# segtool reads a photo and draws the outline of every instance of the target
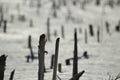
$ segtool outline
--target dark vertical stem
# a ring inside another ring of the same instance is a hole
[[[109,35],[110,30],[109,29],[110,26],[108,22],[104,23],[106,24],[106,30]]]
[[[6,55],[2,55],[1,57],[0,55],[0,80],[4,80],[4,73],[6,64],[6,60],[7,56]]]
[[[4,25],[3,29],[4,33],[7,33],[7,20],[4,21]]]
[[[88,39],[87,36],[88,38],[87,34],[87,30],[85,28],[85,42],[87,45],[88,41]]]
[[[77,74],[78,72],[78,61],[77,57],[78,59],[78,55],[77,42],[77,30],[75,28],[74,37],[74,53],[73,66],[73,76]]]
[[[48,41],[51,41],[50,36],[50,18],[48,18],[47,21],[47,37]]]
[[[30,50],[32,62],[34,59],[34,54],[31,46]]]
[[[45,68],[44,63],[44,59],[45,47],[46,39],[45,38],[45,34],[42,34],[40,37],[39,41],[38,52],[38,60],[39,64],[38,67],[39,65],[38,70],[38,80],[44,80],[44,68],[45,70],[44,66]]]
[[[60,38],[58,38],[56,39],[55,52],[55,57],[54,61],[54,65],[53,69],[54,67],[53,72],[53,79],[51,80],[56,80],[57,72],[57,68],[58,58],[59,46],[59,42]]]
[[[73,4],[75,7],[77,3],[76,0],[73,0]]]
[[[56,56],[52,55],[51,60],[50,70],[51,69],[53,69],[54,61],[54,57]]]
[[[64,40],[65,36],[64,33],[65,35],[64,27],[62,24],[61,31],[62,37]]]
[[[100,0],[96,0],[96,5],[99,6],[100,4]]]
[[[14,69],[11,73],[10,78],[9,80],[13,80],[14,75],[15,71]]]
[[[100,28],[98,26],[97,35],[97,41],[99,44],[100,40]]]
[[[31,53],[30,57],[27,58],[28,63],[29,62],[29,58],[31,58],[33,62],[34,58],[34,54],[32,48],[32,43],[31,45],[32,41],[31,35],[29,35],[28,40],[28,47],[30,50],[30,55]]]
[[[52,7],[53,9],[56,8],[56,4],[55,0],[52,0]]]
[[[62,64],[60,62],[58,65],[58,70],[61,74],[62,72]]]
[[[29,35],[28,38],[28,48],[29,48],[33,47],[31,45],[31,40],[32,42],[31,37],[31,35]]]
[[[94,36],[93,26],[90,24],[89,27],[91,37],[92,36]]]

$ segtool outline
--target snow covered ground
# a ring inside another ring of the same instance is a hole
[[[38,40],[40,35],[44,33],[46,33],[46,22],[48,17],[51,17],[50,24],[51,22],[50,27],[52,38],[52,42],[47,42],[46,45],[46,49],[48,53],[45,57],[46,68],[50,68],[50,63],[51,55],[54,54],[55,43],[56,37],[55,38],[53,34],[56,29],[58,32],[58,37],[61,37],[61,25],[64,25],[65,31],[65,39],[60,38],[60,43],[59,58],[58,63],[62,63],[62,67],[63,73],[58,73],[62,80],[67,80],[71,78],[72,76],[72,65],[70,66],[66,66],[65,64],[65,60],[73,56],[74,44],[73,38],[74,28],[77,28],[78,38],[78,48],[79,56],[82,56],[84,51],[88,51],[89,56],[91,57],[88,59],[80,59],[78,68],[79,68],[79,72],[83,70],[86,70],[85,74],[81,77],[81,80],[108,80],[108,73],[113,76],[117,75],[120,71],[120,62],[119,64],[120,58],[120,48],[119,50],[120,44],[120,33],[115,31],[115,26],[117,25],[120,18],[120,6],[115,6],[113,9],[108,6],[103,7],[101,6],[97,6],[92,2],[86,5],[85,10],[82,10],[79,5],[75,6],[71,4],[67,5],[67,8],[66,6],[62,6],[58,11],[57,9],[58,18],[54,18],[50,15],[52,15],[52,11],[51,6],[52,4],[50,0],[41,0],[42,4],[42,6],[39,10],[39,14],[36,13],[36,7],[29,7],[29,1],[31,0],[27,0],[27,4],[26,2],[25,5],[23,0],[0,0],[2,6],[3,5],[4,5],[4,9],[6,13],[4,15],[6,20],[7,18],[8,22],[8,26],[7,33],[3,33],[3,29],[1,26],[0,31],[0,55],[4,54],[8,55],[6,68],[5,75],[5,80],[9,80],[10,72],[14,69],[16,70],[14,78],[14,80],[37,80],[38,65],[38,61],[36,59],[34,62],[26,63],[26,59],[25,56],[31,53],[27,47],[28,37],[30,34],[32,37],[32,42],[33,50],[36,56],[37,56],[38,47]],[[91,37],[88,33],[88,44],[85,44],[84,39],[84,32],[85,28],[89,34],[89,29],[87,25],[92,24],[94,28],[95,36]],[[102,37],[102,42],[100,43],[97,42],[96,31],[99,26],[102,30],[103,28]],[[48,73],[45,73],[45,80],[49,80],[52,79],[52,70],[48,70]],[[75,20],[74,21],[70,20],[67,23],[65,18],[68,14],[67,15],[68,10],[70,11],[71,15]],[[24,14],[26,18],[26,22],[22,22],[18,20],[18,14]],[[105,21],[108,21],[110,24],[110,34],[106,33]],[[34,27],[29,27],[29,22],[32,18]],[[14,15],[14,20],[11,24],[10,19],[10,15]],[[15,7],[19,5],[20,9],[20,13],[18,13],[18,9]],[[82,29],[82,33],[78,32],[80,27]]]

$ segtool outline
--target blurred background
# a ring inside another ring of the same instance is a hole
[[[59,52],[58,63],[62,63],[62,73],[58,72],[59,77],[63,80],[69,80],[72,76],[72,65],[73,63],[71,59],[71,65],[67,66],[65,62],[67,58],[68,59],[73,57],[74,45],[74,34],[75,28],[77,32],[78,50],[78,56],[81,57],[78,61],[78,72],[85,70],[85,74],[81,78],[81,80],[110,80],[110,75],[114,79],[120,71],[120,62],[119,64],[120,58],[120,21],[120,0],[0,0],[0,55],[4,54],[8,55],[6,63],[5,80],[9,80],[10,73],[14,68],[15,70],[14,80],[37,80],[38,68],[38,58],[32,61],[30,57],[29,62],[26,56],[31,56],[33,53],[37,58],[38,54],[39,35],[46,34],[47,40],[46,44],[45,49],[49,53],[45,57],[45,63],[47,70],[45,74],[45,80],[52,79],[52,69],[50,69],[50,63],[52,54],[55,54],[55,44],[56,38],[60,37],[60,47]],[[87,56],[90,58],[85,58],[84,55],[85,52],[87,52]]]

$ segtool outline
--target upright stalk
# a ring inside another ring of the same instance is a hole
[[[56,40],[55,53],[54,63],[53,72],[53,79],[51,80],[56,80],[57,74],[57,70],[58,58],[59,45],[59,42],[60,38],[57,38]]]
[[[45,34],[42,34],[40,37],[39,41],[38,52],[38,59],[39,63],[38,67],[39,65],[38,72],[38,80],[44,80],[44,66],[45,68],[44,63],[44,59],[45,47],[46,39],[45,38]]]
[[[78,61],[77,57],[78,59],[78,55],[77,42],[77,32],[75,28],[74,37],[74,53],[73,66],[73,75],[74,77],[77,73],[78,75]]]

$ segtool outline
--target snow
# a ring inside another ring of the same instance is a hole
[[[6,68],[5,73],[5,80],[9,80],[10,73],[13,69],[17,70],[15,72],[14,80],[37,80],[38,66],[38,61],[36,60],[27,64],[25,56],[29,54],[30,54],[30,50],[27,47],[27,43],[28,35],[32,35],[32,42],[33,50],[36,56],[37,56],[38,48],[38,40],[40,35],[44,33],[46,33],[46,22],[48,17],[50,17],[51,18],[50,23],[50,28],[51,32],[52,42],[47,42],[46,45],[46,49],[48,52],[45,59],[46,68],[50,68],[50,63],[51,55],[54,54],[55,50],[55,43],[56,37],[53,36],[54,30],[58,30],[58,37],[60,37],[60,43],[59,58],[57,62],[62,63],[62,67],[63,73],[58,73],[62,80],[67,80],[71,78],[72,76],[72,65],[66,67],[65,62],[66,58],[71,58],[73,55],[74,44],[73,37],[74,28],[77,28],[78,40],[78,48],[79,56],[82,56],[84,51],[88,51],[89,56],[91,57],[88,59],[80,59],[78,63],[79,72],[83,70],[86,70],[85,74],[81,77],[81,80],[103,80],[108,79],[108,77],[107,73],[109,73],[112,75],[117,75],[120,71],[120,62],[119,64],[120,59],[119,56],[120,48],[119,50],[120,44],[120,36],[119,38],[120,33],[115,31],[115,27],[118,23],[118,21],[120,18],[120,9],[119,11],[120,6],[116,6],[112,10],[109,6],[105,6],[104,11],[103,13],[103,7],[94,5],[94,3],[90,3],[86,5],[85,10],[83,10],[78,6],[74,6],[70,3],[67,7],[63,6],[57,11],[58,13],[58,18],[54,18],[50,15],[52,15],[51,3],[50,0],[42,0],[42,4],[43,4],[39,11],[39,14],[36,13],[36,7],[29,7],[29,0],[28,0],[27,4],[23,4],[23,0],[0,0],[1,3],[5,5],[6,8],[8,5],[8,11],[5,15],[7,20],[10,20],[10,16],[12,13],[15,17],[15,21],[14,19],[13,23],[8,22],[8,26],[7,33],[3,33],[3,30],[1,26],[0,31],[0,55],[4,54],[8,55]],[[88,34],[88,44],[85,44],[84,39],[84,29],[87,29],[87,32],[89,32],[88,24],[93,24],[95,35],[96,36],[92,37]],[[16,8],[17,3],[18,4],[20,5],[20,13],[25,15],[27,21],[23,22],[22,22],[18,20],[18,12]],[[102,41],[101,43],[97,43],[97,38],[96,31],[99,25],[101,29],[103,29],[102,37]],[[67,23],[65,18],[67,14],[68,8],[71,12],[72,17],[77,21],[75,21],[69,20]],[[48,73],[45,73],[45,80],[48,80],[52,79],[52,70],[48,69]],[[106,19],[110,24],[110,31],[111,35],[110,35],[106,32],[105,23]],[[63,23],[65,30],[65,39],[61,39],[61,26]],[[31,18],[33,21],[33,27],[29,27],[29,22]],[[79,28],[81,28],[83,33],[79,33]],[[72,64],[72,60],[71,63]]]

